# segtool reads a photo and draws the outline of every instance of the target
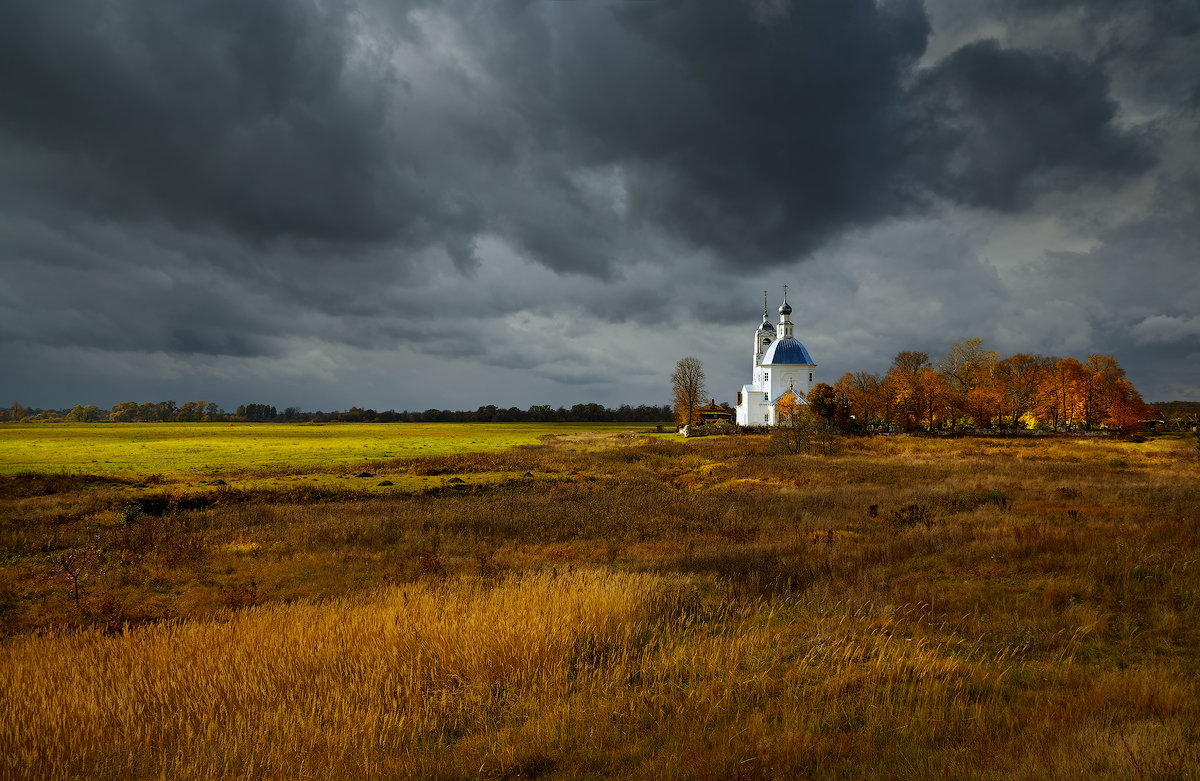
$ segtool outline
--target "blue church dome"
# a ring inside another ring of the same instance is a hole
[[[761,362],[763,366],[772,365],[776,366],[783,365],[814,365],[815,363],[806,349],[801,342],[793,337],[784,337],[773,342],[768,349]]]

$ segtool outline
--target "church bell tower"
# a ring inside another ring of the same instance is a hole
[[[755,342],[754,359],[752,370],[752,377],[757,377],[759,368],[763,357],[770,345],[776,339],[776,330],[769,318],[767,302],[767,291],[764,291],[764,303],[762,323],[755,332],[754,338]]]

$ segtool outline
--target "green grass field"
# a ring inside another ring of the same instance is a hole
[[[539,442],[543,437],[585,431],[614,433],[639,430],[636,424],[549,423],[545,424],[435,424],[413,423],[382,424],[166,423],[158,424],[80,423],[0,425],[0,474],[14,474],[26,471],[83,473],[142,479],[155,474],[168,480],[235,475],[259,477],[288,472],[341,472],[367,463],[426,456],[495,451]]]

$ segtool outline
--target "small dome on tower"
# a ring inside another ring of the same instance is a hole
[[[760,330],[774,332],[775,328],[773,324],[764,316],[764,321],[760,326]]]
[[[785,301],[779,309],[779,313],[782,315],[790,315],[793,311],[791,306]]]

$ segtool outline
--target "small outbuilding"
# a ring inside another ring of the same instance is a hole
[[[722,422],[731,423],[734,417],[734,412],[727,408],[716,404],[715,399],[712,399],[709,405],[702,407],[698,410],[699,422],[702,425]]]

